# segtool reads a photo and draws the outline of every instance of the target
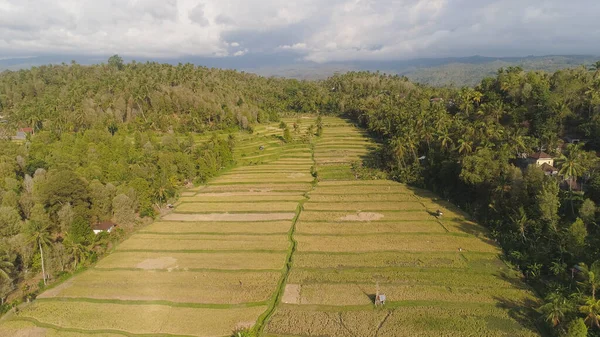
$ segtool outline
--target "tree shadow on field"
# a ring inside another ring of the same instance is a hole
[[[539,313],[534,308],[538,308],[539,303],[531,299],[516,300],[498,296],[494,296],[493,299],[497,301],[496,307],[506,310],[509,316],[522,326],[538,331],[538,327],[536,323],[539,317]],[[515,331],[506,331],[510,333]]]

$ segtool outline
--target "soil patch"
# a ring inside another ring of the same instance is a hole
[[[237,214],[223,213],[195,214],[181,214],[171,213],[162,218],[163,220],[186,221],[237,221],[241,222],[250,221],[259,221],[282,220],[289,220],[294,219],[295,213],[241,213]]]
[[[297,284],[287,284],[285,287],[283,296],[282,297],[282,302],[288,304],[300,304],[300,297],[301,285]]]
[[[73,281],[71,280],[66,281],[59,285],[44,292],[37,297],[39,298],[52,298],[57,296],[64,290],[72,286]]]
[[[15,336],[14,334],[13,337],[35,337],[46,336],[47,330],[44,328],[36,327],[33,327],[29,328],[21,329],[15,332]]]
[[[380,219],[384,217],[384,215],[379,213],[367,212],[358,212],[357,214],[353,214],[347,215],[338,219],[340,221],[375,221]]]
[[[136,268],[148,270],[157,269],[165,269],[170,268],[175,266],[177,259],[170,257],[159,257],[161,258],[147,259],[137,264]]]

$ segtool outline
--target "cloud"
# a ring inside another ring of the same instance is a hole
[[[200,3],[197,5],[190,11],[188,15],[189,19],[201,26],[204,27],[209,25],[209,21],[208,20],[205,16],[204,9],[204,4]]]
[[[357,60],[393,60],[424,57],[466,56],[470,55],[511,56],[534,54],[600,54],[600,26],[596,23],[600,10],[600,2],[596,0],[579,0],[575,3],[562,0],[417,0],[300,0],[292,1],[270,0],[56,0],[0,0],[0,56],[80,53],[103,55],[117,53],[127,56],[162,57],[196,56],[225,57],[274,54],[279,52],[292,53],[303,59],[318,62]]]

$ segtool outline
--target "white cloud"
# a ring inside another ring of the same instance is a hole
[[[272,0],[79,0],[0,0],[0,56],[63,53],[111,54],[118,53],[126,56],[173,57],[189,55],[204,56],[239,56],[260,52],[290,52],[312,61],[375,60],[402,59],[420,57],[464,56],[476,54],[504,56],[508,55],[578,53],[600,53],[600,26],[596,23],[600,10],[600,0],[580,0],[575,3],[562,0],[399,0],[300,0],[294,1]]]
[[[243,49],[245,50],[241,50],[234,53],[234,54],[232,55],[236,57],[245,55],[248,51],[248,49]]]

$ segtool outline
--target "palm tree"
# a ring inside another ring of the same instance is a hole
[[[76,239],[71,233],[67,233],[64,241],[64,245],[68,252],[73,256],[74,260],[74,269],[77,269],[77,265],[88,257],[88,248],[81,241]]]
[[[457,148],[459,154],[468,154],[472,152],[472,147],[473,145],[471,141],[468,141],[463,139],[459,139],[458,141],[459,145]]]
[[[599,71],[600,69],[600,61],[597,61],[591,65],[590,70],[595,71]]]
[[[585,322],[590,327],[596,327],[600,328],[600,301],[593,298],[589,298],[584,302],[586,303],[578,308],[580,312],[586,315]]]
[[[37,221],[29,220],[27,223],[27,229],[26,233],[27,237],[29,243],[33,243],[39,249],[41,256],[41,263],[43,276],[43,280],[45,285],[47,284],[47,279],[45,271],[44,257],[44,253],[43,248],[51,244],[50,231],[48,225]]]
[[[569,192],[572,193],[572,181],[577,182],[577,177],[581,176],[584,172],[584,168],[580,162],[580,144],[570,144],[568,147],[568,152],[567,156],[562,155],[559,160],[562,161],[561,167],[559,172],[564,178],[568,182],[569,188]],[[571,204],[572,212],[574,215],[573,199],[571,196]]]
[[[593,263],[588,269],[584,263],[580,264],[583,270],[583,272],[586,277],[586,279],[582,284],[590,288],[591,290],[592,299],[596,299],[596,292],[600,287],[600,260]]]
[[[9,254],[5,251],[3,251],[0,256],[0,279],[9,280],[10,280],[10,276],[11,270],[14,266],[12,262],[10,262],[10,258]]]
[[[570,308],[570,304],[566,298],[560,294],[552,293],[545,298],[546,303],[537,309],[543,316],[546,321],[550,322],[553,326],[557,326],[564,318],[566,313]]]
[[[442,149],[446,150],[447,149],[453,144],[453,141],[447,129],[442,129],[442,130],[438,132],[437,137]]]

